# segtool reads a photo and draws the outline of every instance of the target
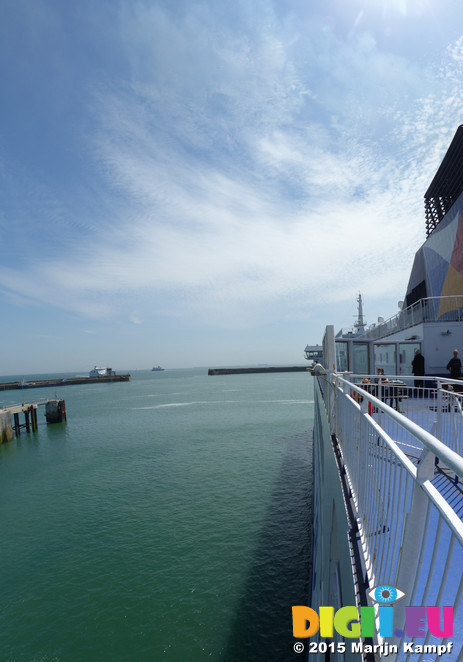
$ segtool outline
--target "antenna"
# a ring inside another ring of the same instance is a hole
[[[360,292],[357,297],[358,309],[358,315],[357,320],[354,324],[358,335],[363,335],[366,324],[363,313],[362,297]]]

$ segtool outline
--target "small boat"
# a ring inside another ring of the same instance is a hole
[[[162,367],[158,365],[158,366],[153,367],[152,370],[153,371],[164,371],[164,367],[163,369]]]

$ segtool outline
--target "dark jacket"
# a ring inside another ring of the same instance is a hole
[[[425,363],[424,358],[421,353],[417,353],[412,361],[412,371],[415,376],[423,376],[425,373]]]
[[[453,357],[448,363],[446,367],[450,372],[450,377],[456,379],[462,378],[461,377],[461,360],[458,358]]]

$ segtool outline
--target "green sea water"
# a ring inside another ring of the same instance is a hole
[[[31,402],[58,395],[66,400],[67,423],[47,425],[39,407],[39,429],[0,446],[0,662],[197,662],[204,660],[231,662],[282,662],[301,659],[292,649],[291,605],[307,603],[310,554],[311,433],[313,412],[311,377],[306,373],[238,375],[208,377],[206,369],[133,372],[131,382],[0,392],[0,406],[20,402]]]

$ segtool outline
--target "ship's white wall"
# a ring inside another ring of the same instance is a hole
[[[454,349],[458,349],[461,358],[463,355],[463,324],[456,321],[454,322],[439,322],[423,323],[407,329],[398,332],[381,340],[382,343],[395,342],[401,342],[407,340],[414,340],[421,343],[422,353],[425,358],[425,371],[427,375],[447,375],[448,373],[446,366],[452,355]]]

